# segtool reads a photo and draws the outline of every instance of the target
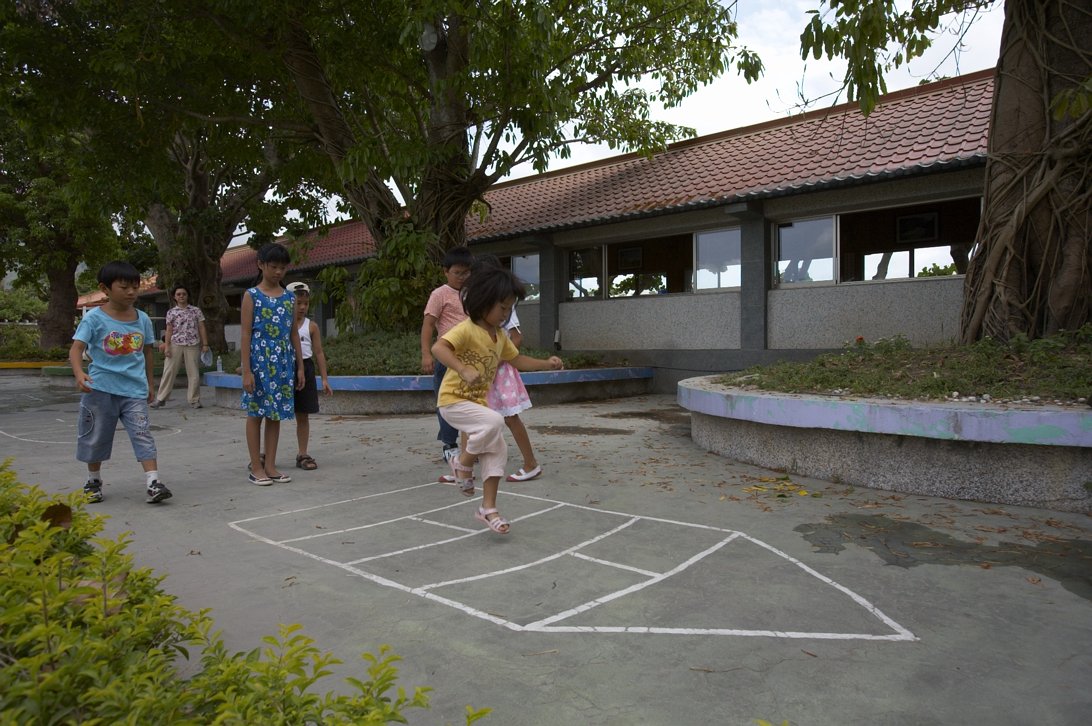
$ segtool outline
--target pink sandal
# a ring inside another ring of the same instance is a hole
[[[496,508],[485,508],[479,507],[475,513],[475,519],[487,525],[494,532],[500,534],[507,534],[510,530],[510,522],[501,516]],[[490,515],[497,515],[491,519]]]
[[[452,472],[453,481],[459,489],[460,493],[467,497],[472,497],[475,493],[475,483],[472,468],[466,468],[461,465],[456,457],[450,458],[450,464]],[[472,474],[464,479],[459,477],[460,472]],[[441,477],[441,482],[447,477]]]

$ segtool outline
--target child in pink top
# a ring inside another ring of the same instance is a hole
[[[433,290],[425,307],[421,332],[421,371],[425,374],[433,374],[434,391],[438,391],[447,369],[442,362],[434,359],[432,352],[433,342],[467,317],[463,309],[461,290],[470,274],[473,257],[468,248],[464,246],[448,250],[442,264],[447,283]],[[442,442],[444,459],[448,462],[458,454],[458,431],[447,422],[437,411],[439,426],[438,440]]]

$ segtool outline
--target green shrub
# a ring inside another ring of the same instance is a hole
[[[827,394],[834,390],[857,395],[878,395],[920,399],[944,399],[954,392],[969,395],[989,394],[994,399],[1038,396],[1043,399],[1075,400],[1089,395],[1089,372],[1092,368],[1092,327],[1090,323],[1075,331],[1061,331],[1054,335],[1034,340],[1019,335],[1006,345],[988,338],[971,344],[915,349],[902,335],[867,342],[862,336],[846,344],[842,352],[821,355],[810,361],[800,363],[786,362],[752,368],[725,376],[720,382],[730,386],[741,385],[786,392]]]
[[[68,356],[68,349],[61,347],[46,349],[39,348],[39,339],[40,335],[37,326],[14,324],[0,324],[0,360],[19,361],[66,360]]]
[[[343,334],[324,341],[324,347],[331,375],[419,375],[421,359],[420,333],[374,332]],[[583,368],[601,365],[599,357],[589,354],[568,356],[559,352],[567,368]],[[522,352],[535,358],[545,358],[556,353],[526,347]]]
[[[228,653],[207,611],[188,612],[160,588],[162,578],[133,565],[126,538],[99,538],[103,520],[84,511],[81,493],[47,497],[40,489],[19,483],[6,462],[0,465],[0,641],[0,724],[82,724],[378,724],[404,721],[403,710],[428,707],[427,688],[417,688],[411,698],[396,683],[398,658],[384,645],[377,655],[365,654],[367,679],[346,678],[354,695],[313,692],[313,687],[340,661],[316,648],[297,625],[283,625],[278,636],[264,638],[265,647],[246,653]],[[200,656],[200,670],[187,680],[179,675],[192,650]],[[467,724],[489,713],[467,708]]]
[[[360,376],[383,375],[421,375],[420,332],[410,333],[382,331],[347,333],[322,340],[330,375],[356,375]],[[525,347],[522,352],[535,358],[545,358],[555,354],[561,356],[567,369],[597,367],[605,365],[600,357],[594,354],[569,354]],[[238,368],[240,357],[238,351],[231,351],[221,355],[225,372],[235,373]]]
[[[19,288],[8,290],[0,289],[0,321],[34,321],[47,310],[47,303],[25,289]]]

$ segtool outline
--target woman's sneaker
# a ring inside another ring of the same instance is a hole
[[[155,479],[147,488],[147,503],[157,503],[172,497],[172,493],[159,481]]]
[[[102,491],[102,484],[101,480],[88,480],[85,484],[83,490],[87,503],[98,503],[103,501],[104,497]]]

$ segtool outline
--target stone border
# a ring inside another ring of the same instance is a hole
[[[336,394],[320,397],[321,413],[353,415],[429,413],[435,411],[436,401],[432,386],[432,376],[330,376],[330,385]],[[533,403],[544,405],[580,401],[644,395],[651,391],[654,369],[647,367],[617,367],[522,373],[522,379],[530,391]],[[204,384],[215,389],[215,405],[226,408],[240,408],[241,375],[212,372],[204,375]]]
[[[773,393],[729,388],[716,382],[721,376],[707,376],[680,381],[677,396],[680,405],[691,411],[692,439],[701,447],[736,460],[821,479],[884,490],[1085,512],[1092,510],[1092,411],[1051,406],[1022,407],[985,404],[933,403]]]

